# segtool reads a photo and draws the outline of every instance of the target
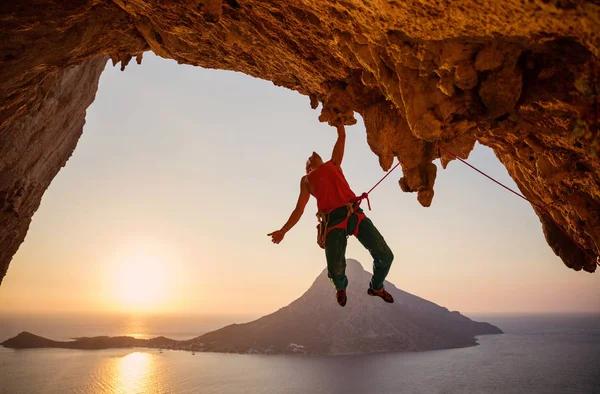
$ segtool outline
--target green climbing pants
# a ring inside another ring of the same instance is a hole
[[[370,253],[373,258],[373,274],[370,284],[371,289],[380,290],[389,271],[394,257],[392,252],[382,236],[369,218],[365,217],[360,223],[358,228],[357,237],[359,241]],[[346,229],[341,228],[333,229],[327,234],[325,245],[325,251],[328,271],[328,275],[335,287],[339,290],[345,289],[348,284],[348,280],[345,274],[346,264],[345,254],[347,245],[347,239],[349,235],[353,234],[358,223],[358,217],[355,212],[348,218],[348,224]],[[332,227],[342,222],[347,217],[347,207],[344,206],[336,209],[328,215],[328,226]],[[356,212],[363,213],[362,209],[358,208]]]

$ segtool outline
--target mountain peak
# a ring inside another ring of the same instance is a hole
[[[16,336],[5,341],[0,344],[1,345],[6,347],[23,348],[33,348],[52,347],[57,342],[36,335],[26,331],[23,331]]]
[[[366,271],[362,264],[357,260],[351,258],[347,258],[346,261],[347,270],[353,270]]]
[[[339,354],[396,351],[428,350],[472,346],[476,345],[475,335],[502,333],[499,329],[487,323],[475,322],[457,312],[451,312],[447,309],[398,289],[391,282],[386,282],[386,287],[396,300],[394,304],[387,304],[378,298],[366,295],[371,275],[364,269],[360,262],[354,259],[347,259],[346,273],[349,280],[348,293],[348,304],[343,309],[335,302],[335,290],[327,276],[326,269],[317,277],[311,287],[300,297],[284,308],[250,323],[231,325],[192,340],[202,350],[210,351],[276,353],[295,352],[322,354]]]

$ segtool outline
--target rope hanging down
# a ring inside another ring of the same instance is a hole
[[[539,209],[550,218],[555,225],[589,258],[592,262],[600,266],[600,255],[595,259],[586,251],[584,247],[571,236],[550,214],[544,205],[535,202],[529,199],[520,193],[512,189],[493,178],[462,159],[452,152],[444,148],[437,144],[437,147],[441,150],[447,153],[479,173],[502,187],[533,205]]]

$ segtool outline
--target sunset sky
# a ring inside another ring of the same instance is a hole
[[[141,66],[130,64],[124,73],[109,64],[101,78],[97,98],[88,111],[84,133],[73,156],[51,184],[0,289],[0,311],[99,311],[214,314],[269,313],[301,296],[325,266],[324,252],[316,245],[316,203],[312,198],[300,223],[288,233],[280,245],[272,244],[266,234],[281,227],[294,207],[306,159],[313,150],[328,158],[336,137],[335,129],[319,122],[306,96],[242,74],[183,66],[147,53]],[[396,257],[388,277],[397,287],[446,307],[463,313],[600,312],[599,276],[568,270],[546,244],[538,218],[529,205],[460,163],[452,162],[446,171],[439,168],[432,207],[422,208],[413,194],[403,193],[397,183],[402,171],[393,174],[371,194],[372,211],[367,213],[386,239]],[[349,128],[343,169],[355,193],[366,191],[383,175],[376,156],[369,150],[362,120]],[[478,145],[468,161],[511,186],[516,187],[490,149]],[[350,240],[346,257],[357,258],[369,272],[373,260],[355,238]]]

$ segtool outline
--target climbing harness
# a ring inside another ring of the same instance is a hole
[[[356,214],[358,220],[356,226],[351,235],[357,236],[359,225],[366,216],[364,213],[357,211],[359,207],[358,198],[352,202],[350,202],[345,205],[346,211],[346,216],[341,222],[333,226],[329,226],[329,217],[332,212],[343,207],[337,208],[329,213],[319,212],[316,215],[319,222],[317,226],[317,243],[323,250],[325,247],[326,239],[328,234],[333,230],[338,228],[347,230],[349,218],[354,214]]]
[[[325,248],[326,238],[330,231],[339,228],[347,229],[348,220],[353,214],[357,214],[358,221],[356,227],[353,232],[352,235],[356,236],[358,233],[358,229],[361,222],[367,216],[362,213],[357,211],[363,199],[367,201],[368,209],[371,210],[369,195],[386,177],[400,165],[400,162],[399,162],[385,174],[369,191],[362,194],[346,204],[345,206],[347,210],[345,219],[341,222],[333,226],[329,227],[329,214],[334,211],[326,212],[328,213],[319,211],[316,215],[318,220],[317,231],[317,244],[323,249]]]
[[[533,205],[546,215],[589,259],[600,267],[600,256],[598,256],[594,259],[579,242],[578,242],[553,218],[550,214],[545,205],[535,202],[529,199],[522,194],[512,189],[493,178],[462,159],[452,152],[444,148],[438,144],[436,144],[439,149],[447,153],[456,159],[500,186]]]

